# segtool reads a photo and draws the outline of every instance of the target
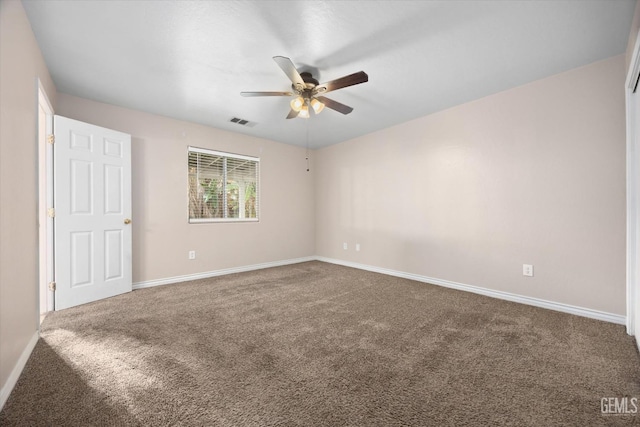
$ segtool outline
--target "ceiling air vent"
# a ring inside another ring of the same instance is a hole
[[[230,119],[230,122],[235,123],[239,125],[250,127],[254,127],[256,124],[257,123],[253,122],[243,119],[235,117],[234,117]]]

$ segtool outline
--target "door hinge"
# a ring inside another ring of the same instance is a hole
[[[56,143],[55,142],[55,135],[53,134],[51,134],[47,136],[47,143],[52,144]]]
[[[50,218],[55,218],[55,208],[48,208],[47,212],[47,216]]]
[[[52,282],[50,282],[48,286],[51,291],[56,291],[56,282],[54,281]]]

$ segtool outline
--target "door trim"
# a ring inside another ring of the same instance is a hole
[[[39,228],[38,251],[38,269],[39,273],[38,288],[38,325],[42,318],[41,296],[46,295],[46,312],[54,310],[53,294],[48,288],[48,283],[53,280],[53,228],[52,219],[47,217],[47,208],[52,207],[53,195],[53,149],[51,145],[46,143],[47,135],[53,134],[53,122],[54,110],[41,81],[38,77],[38,111],[41,107],[45,113],[45,130],[44,135],[40,135],[40,114],[38,113],[38,132],[37,141],[38,165],[37,169],[38,195],[38,218]],[[44,224],[44,230],[40,230],[40,224]]]
[[[636,110],[634,96],[640,96],[640,92],[633,95],[640,72],[640,34],[639,32],[635,42],[632,57],[625,81],[626,127],[626,190],[627,202],[626,209],[627,253],[626,268],[627,314],[626,326],[628,335],[636,335],[636,314],[637,299],[640,295],[640,290],[638,289],[639,267],[638,258],[639,254],[638,247],[639,240],[638,231],[638,203],[638,174],[640,167],[637,154],[640,148],[636,144],[637,134],[640,130],[637,116],[640,112]]]

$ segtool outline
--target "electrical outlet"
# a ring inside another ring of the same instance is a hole
[[[526,276],[532,277],[534,276],[533,269],[533,265],[525,264],[523,264],[523,275]]]
[[[188,252],[188,258],[189,260],[193,260],[196,259],[196,251],[192,250]]]
[[[356,251],[360,251],[360,244],[358,243],[356,243],[355,248]]]
[[[343,244],[343,249],[346,250],[348,249],[348,245],[345,241]]]

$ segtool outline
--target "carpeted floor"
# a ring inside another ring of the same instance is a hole
[[[640,397],[640,361],[633,340],[621,326],[321,262],[306,263],[140,290],[121,296],[50,314],[43,324],[41,337],[18,383],[0,415],[0,425],[95,426],[127,425],[242,426],[296,425],[303,426],[481,426],[488,425],[537,426],[575,425],[583,426],[640,424],[640,415],[605,416],[600,413],[602,397]]]

